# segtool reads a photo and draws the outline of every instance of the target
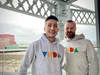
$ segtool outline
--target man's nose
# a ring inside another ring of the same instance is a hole
[[[51,26],[51,29],[54,30],[54,26]]]
[[[71,31],[70,27],[68,30],[69,31]]]

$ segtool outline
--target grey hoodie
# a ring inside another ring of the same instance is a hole
[[[31,67],[32,75],[60,75],[62,74],[61,70],[62,68],[62,64],[64,52],[64,49],[62,45],[58,43],[58,39],[56,39],[56,41],[52,43],[48,40],[44,34],[43,34],[41,38],[41,39],[38,40],[34,42],[29,46],[28,50],[27,50],[22,63],[21,65],[19,74],[22,75],[27,75],[27,70],[31,64],[32,69]]]
[[[66,55],[66,63],[65,70],[67,74],[68,75],[98,75],[99,71],[99,64],[98,60],[97,55],[91,42],[89,41],[91,40],[85,39],[85,38],[83,34],[79,35],[77,35],[71,40],[69,39],[61,41],[61,44],[64,46]]]

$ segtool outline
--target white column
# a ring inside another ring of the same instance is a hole
[[[99,4],[100,6],[100,0],[95,0],[95,8],[96,20],[96,30],[97,42],[98,52],[99,64],[99,68],[100,66],[100,9]],[[99,75],[100,75],[100,71],[99,70]]]
[[[56,16],[58,17],[60,24],[59,26],[60,30],[58,34],[58,36],[60,39],[61,40],[65,39],[64,38],[64,24],[67,20],[72,19],[71,11],[70,10],[70,6],[65,3],[61,2],[58,2],[56,8]]]

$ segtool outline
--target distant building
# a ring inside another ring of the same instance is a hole
[[[0,49],[5,49],[5,47],[9,45],[13,45],[16,44],[15,40],[14,35],[8,34],[0,34]]]
[[[21,49],[27,49],[29,45],[30,44],[16,44],[14,45],[9,45],[5,47],[6,50],[10,49],[11,50],[15,50],[18,49],[16,50]]]

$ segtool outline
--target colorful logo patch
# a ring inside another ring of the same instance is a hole
[[[55,52],[47,52],[43,51],[42,53],[45,58],[47,56],[49,59],[51,57],[56,58],[56,57],[60,58],[61,56],[59,53]]]
[[[69,47],[65,47],[65,51],[68,52],[74,52],[78,53],[78,51],[79,53],[78,48]]]

